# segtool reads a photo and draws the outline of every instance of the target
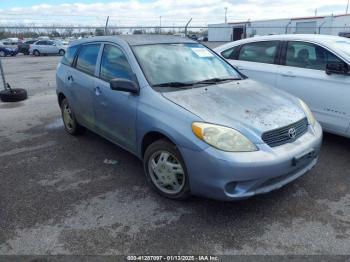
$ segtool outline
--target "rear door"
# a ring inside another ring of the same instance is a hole
[[[279,46],[279,41],[261,41],[255,42],[247,43],[233,49],[231,53],[227,50],[221,53],[229,62],[244,74],[253,79],[270,85],[275,86],[276,76],[278,65],[274,64],[278,62]]]
[[[284,46],[284,51],[282,57],[283,66],[280,66],[278,71],[276,85],[280,89],[286,91],[302,99],[308,104],[318,120],[322,125],[325,130],[337,133],[344,134],[349,126],[350,118],[350,105],[349,101],[350,93],[350,76],[346,75],[333,74],[327,75],[325,71],[327,62],[334,62],[345,63],[335,54],[316,44],[303,41],[289,41]]]
[[[126,92],[111,90],[110,85],[110,79],[118,78],[137,81],[131,66],[124,52],[119,46],[112,44],[104,44],[99,70],[99,79],[95,79],[94,93],[95,105],[96,121],[100,134],[114,141],[125,148],[136,153],[136,115],[139,95],[137,95]]]
[[[95,124],[94,107],[93,103],[94,99],[94,82],[96,78],[96,66],[101,44],[99,43],[89,43],[81,46],[78,52],[77,58],[73,64],[73,67],[68,69],[67,77],[68,85],[70,89],[71,99],[70,103],[72,104],[74,112],[79,122],[83,125],[89,128],[94,130],[96,126]]]

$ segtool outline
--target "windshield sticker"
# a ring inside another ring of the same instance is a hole
[[[205,48],[191,48],[192,51],[199,57],[214,57],[214,55]]]

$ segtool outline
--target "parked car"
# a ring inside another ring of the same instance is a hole
[[[350,73],[349,69],[350,59],[350,40],[337,36],[315,35],[279,35],[251,38],[229,43],[214,49],[218,53],[243,73],[249,77],[256,80],[273,86],[290,93],[302,99],[308,104],[325,131],[343,136],[350,137],[350,105],[349,101],[350,95]]]
[[[162,195],[174,199],[185,199],[191,194],[224,200],[233,200],[245,198],[277,189],[303,175],[317,163],[322,138],[322,129],[304,102],[286,93],[246,78],[211,50],[200,44],[187,38],[168,36],[131,35],[127,36],[96,37],[92,39],[80,40],[71,44],[57,69],[56,79],[58,99],[66,131],[73,135],[79,134],[84,128],[88,128],[134,154],[142,160],[147,180],[156,191]]]
[[[33,44],[38,41],[38,40],[33,39],[35,40],[29,40],[22,42],[21,41],[18,45],[18,51],[19,53],[23,53],[25,55],[29,55],[30,53],[29,48],[30,50],[30,45]]]
[[[18,52],[15,48],[13,48],[9,47],[1,42],[0,45],[0,57],[12,56],[16,56]]]
[[[65,54],[67,47],[67,45],[59,44],[61,43],[50,40],[40,40],[30,45],[29,52],[35,56],[39,56],[42,54],[57,54],[62,56]]]

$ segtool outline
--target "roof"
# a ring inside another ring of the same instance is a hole
[[[243,24],[241,25],[247,24],[253,22],[263,22],[270,21],[287,20],[293,20],[291,21],[300,20],[306,20],[319,19],[323,19],[328,16],[309,16],[307,17],[303,17],[285,18],[268,19],[262,20],[249,20],[234,22],[229,22],[228,24],[236,25],[239,24]],[[350,16],[350,14],[341,14],[337,15],[331,15],[329,16],[337,17]]]
[[[282,34],[280,35],[258,36],[239,40],[222,45],[216,48],[214,48],[215,51],[220,52],[223,50],[225,50],[230,47],[239,45],[251,42],[261,41],[288,40],[290,41],[297,40],[311,41],[312,42],[325,44],[335,40],[345,40],[349,41],[349,39],[342,37],[330,35],[307,34]]]
[[[125,42],[131,46],[141,45],[154,44],[158,44],[181,43],[198,43],[188,38],[185,38],[177,36],[169,35],[156,35],[140,34],[138,35],[126,35],[104,36],[98,36],[96,37],[79,40],[74,42],[74,45],[80,43],[92,42],[92,41],[96,42],[97,41],[108,41],[113,42],[117,40],[121,40]]]

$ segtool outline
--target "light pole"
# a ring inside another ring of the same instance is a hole
[[[225,25],[227,22],[227,9],[229,8],[225,7],[224,10],[225,8]]]
[[[347,1],[346,14],[348,14],[349,2],[349,0]]]
[[[159,30],[159,34],[161,34],[162,18],[162,16],[160,16],[159,19],[160,19]]]

